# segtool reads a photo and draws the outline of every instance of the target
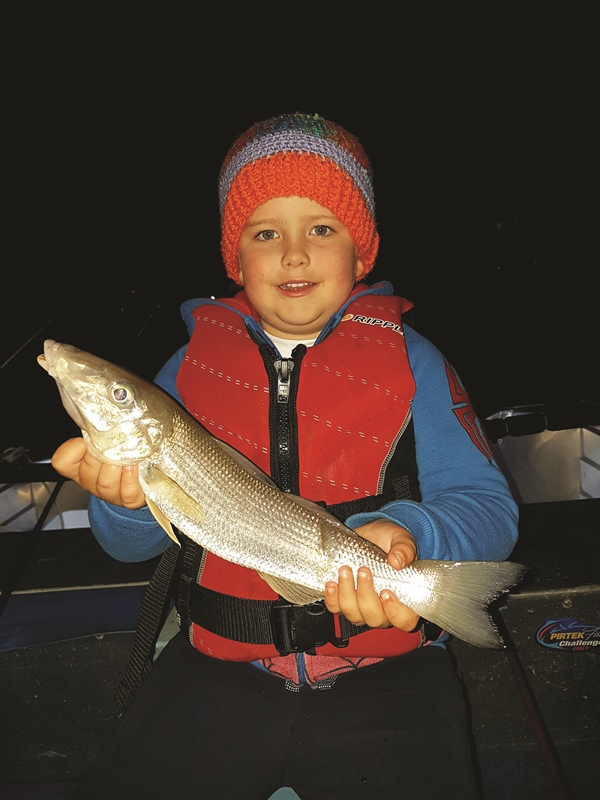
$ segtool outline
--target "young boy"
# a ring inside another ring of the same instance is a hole
[[[187,301],[181,308],[191,339],[160,371],[156,382],[181,401],[211,433],[236,448],[271,475],[280,488],[322,503],[361,535],[382,547],[399,570],[417,558],[505,560],[517,538],[517,509],[459,379],[442,354],[401,319],[413,304],[393,294],[390,284],[365,285],[378,250],[370,163],[358,140],[343,128],[316,115],[288,114],[256,124],[232,145],[219,175],[223,257],[227,274],[242,288],[232,299]],[[341,568],[338,582],[327,584],[325,603],[307,609],[282,603],[257,573],[219,559],[184,539],[174,586],[183,635],[170,641],[122,717],[114,735],[76,791],[75,798],[268,798],[280,785],[292,786],[303,800],[476,797],[462,688],[444,645],[445,635],[399,602],[391,592],[375,593],[370,570]],[[79,438],[62,444],[52,459],[56,469],[91,492],[90,518],[93,531],[107,552],[121,560],[144,560],[165,551],[171,543],[148,511],[134,469],[98,463]]]

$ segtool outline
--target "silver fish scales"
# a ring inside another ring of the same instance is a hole
[[[99,459],[117,465],[138,463],[139,479],[149,507],[166,532],[176,541],[172,525],[206,549],[231,562],[256,570],[273,589],[292,603],[309,603],[322,598],[326,581],[337,580],[339,567],[346,565],[355,570],[364,565],[372,570],[376,591],[389,589],[417,614],[464,640],[480,647],[503,647],[503,642],[488,610],[490,603],[518,583],[527,568],[514,562],[418,560],[402,570],[392,569],[382,549],[365,540],[317,504],[280,491],[266,474],[234,449],[212,436],[183,408],[157,386],[116,365],[69,345],[46,340],[39,362],[56,381],[66,410],[79,426],[89,448]]]

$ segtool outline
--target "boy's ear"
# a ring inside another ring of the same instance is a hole
[[[363,276],[365,271],[362,260],[357,255],[355,270],[355,281],[360,280]]]

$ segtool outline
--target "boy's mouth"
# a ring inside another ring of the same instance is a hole
[[[310,282],[289,282],[291,283],[280,284],[279,288],[283,290],[289,290],[293,291],[298,290],[314,285],[314,283]]]

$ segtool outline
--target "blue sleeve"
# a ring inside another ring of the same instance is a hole
[[[187,343],[177,351],[164,365],[159,371],[155,378],[155,383],[176,399],[178,402],[182,402],[177,389],[176,382],[177,376],[187,350]]]
[[[91,496],[88,505],[88,512],[91,529],[102,548],[115,559],[128,562],[135,562],[147,560],[160,554],[168,548],[172,541],[158,524],[147,507],[134,510],[123,508]],[[168,393],[180,401],[176,385],[176,378],[186,350],[187,345],[179,349],[161,369],[155,378],[155,382]]]
[[[518,508],[504,476],[494,460],[490,445],[465,391],[454,371],[434,345],[407,326],[405,332],[408,354],[416,385],[416,390],[412,408],[416,446],[416,454],[422,502],[400,500],[384,505],[380,511],[353,515],[346,522],[352,529],[382,516],[408,529],[416,540],[419,557],[446,560],[504,560],[511,553],[518,536]]]

